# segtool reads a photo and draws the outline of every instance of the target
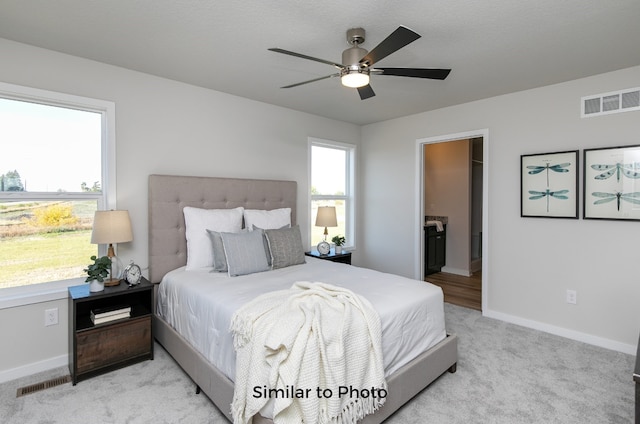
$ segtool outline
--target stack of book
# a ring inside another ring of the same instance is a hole
[[[91,311],[90,317],[94,325],[96,325],[104,323],[121,319],[129,318],[131,314],[131,307],[124,305],[117,306],[102,308],[98,308]]]

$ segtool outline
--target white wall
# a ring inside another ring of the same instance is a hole
[[[488,292],[485,314],[634,354],[640,323],[640,274],[638,269],[640,226],[639,222],[520,218],[520,154],[540,153],[621,145],[640,144],[640,112],[630,112],[586,119],[580,119],[580,96],[637,87],[640,83],[640,66],[619,71],[369,125],[363,127],[361,154],[362,193],[363,227],[377,230],[364,232],[360,247],[365,266],[412,277],[419,258],[414,245],[415,225],[416,140],[488,128],[489,187],[488,234],[488,273],[483,272]],[[564,299],[567,288],[577,290],[578,305],[568,305]],[[395,249],[381,249],[392,237]],[[393,208],[383,207],[393,203]]]
[[[305,235],[309,219],[308,197],[307,140],[309,136],[359,145],[360,127],[181,83],[0,39],[0,81],[4,82],[82,96],[113,101],[116,105],[117,173],[117,208],[130,211],[134,235],[134,242],[119,246],[119,255],[126,264],[131,258],[146,269],[148,261],[147,214],[147,177],[152,173],[210,176],[285,179],[298,181],[298,221]],[[44,327],[44,309],[59,306],[61,318],[67,315],[66,302],[44,302],[37,306],[0,309],[0,340],[10,341],[11,350],[0,349],[0,378],[20,374],[25,366],[67,354],[66,319],[57,327]],[[47,342],[54,333],[55,343]]]

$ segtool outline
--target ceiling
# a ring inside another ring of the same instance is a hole
[[[548,85],[633,66],[640,65],[640,24],[640,0],[540,0],[532,1],[496,0],[408,0],[404,1],[374,0],[271,0],[222,1],[216,0],[1,0],[0,5],[0,37],[163,77],[317,115],[362,125],[512,92]],[[366,28],[366,42],[361,46],[369,51],[400,25],[404,25],[421,34],[421,38],[376,64],[384,67],[452,68],[452,72],[445,81],[388,76],[372,76],[371,85],[376,93],[375,97],[361,101],[356,90],[341,86],[337,77],[289,89],[279,87],[331,74],[336,70],[328,65],[268,51],[272,46],[340,63],[342,50],[347,49],[346,30],[355,27]]]

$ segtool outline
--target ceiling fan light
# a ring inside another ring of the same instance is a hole
[[[356,88],[363,87],[369,84],[370,79],[368,73],[355,72],[351,72],[345,74],[341,76],[341,82],[344,86],[352,88]]]

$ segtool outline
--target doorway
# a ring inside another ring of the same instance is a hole
[[[417,274],[423,280],[442,286],[446,302],[481,310],[486,306],[488,297],[487,282],[489,277],[487,240],[488,236],[488,129],[455,134],[417,140],[417,194],[416,221],[418,225],[416,251],[419,258]],[[433,219],[446,223],[442,236],[446,238],[446,257],[440,270],[429,266],[424,265],[431,261],[428,248],[434,244],[426,241],[435,230],[425,226],[434,224]]]

